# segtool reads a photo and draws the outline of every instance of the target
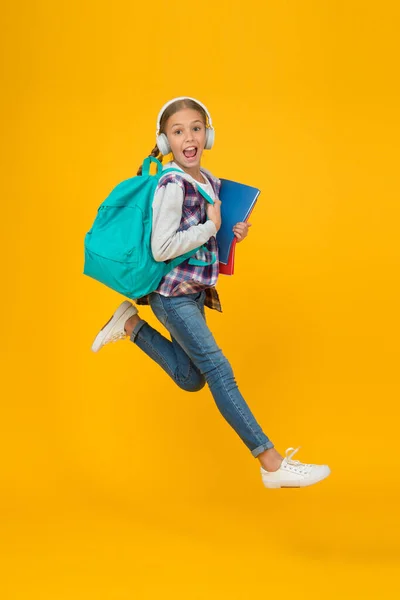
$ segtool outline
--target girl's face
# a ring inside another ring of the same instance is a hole
[[[199,169],[202,154],[204,149],[206,136],[206,128],[201,113],[194,109],[186,108],[177,112],[170,117],[166,124],[165,130],[175,161],[182,169],[196,171]]]

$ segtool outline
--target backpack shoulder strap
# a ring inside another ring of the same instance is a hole
[[[167,268],[169,270],[176,267],[184,261],[188,259],[190,264],[198,266],[207,266],[216,263],[216,256],[214,252],[211,253],[212,257],[210,262],[202,261],[193,258],[194,254],[196,254],[198,250],[208,251],[204,244],[201,246],[174,259],[169,262]],[[171,168],[162,171],[159,180],[165,175],[174,172],[179,173],[182,177],[184,179],[194,186],[200,194],[204,197],[206,201],[213,205],[214,201],[200,186],[196,186],[195,182],[192,177],[190,180],[186,177],[184,172],[182,170],[171,167]]]
[[[190,176],[190,180],[183,171],[175,168],[168,168],[170,169],[163,170],[159,178],[159,182],[163,176],[171,172],[175,172],[179,173],[182,177],[184,179],[190,183],[200,194],[206,201],[213,205],[214,204],[214,200],[200,187],[202,186],[196,185],[196,184],[195,180],[191,177]]]

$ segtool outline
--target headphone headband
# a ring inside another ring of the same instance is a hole
[[[157,120],[157,127],[156,136],[158,136],[160,127],[160,122],[164,112],[170,105],[179,100],[191,100],[198,104],[198,105],[204,109],[208,118],[210,128],[212,128],[212,122],[210,114],[206,106],[196,99],[195,98],[183,96],[184,97],[178,97],[171,100],[164,105],[160,111]]]

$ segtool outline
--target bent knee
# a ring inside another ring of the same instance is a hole
[[[200,377],[195,380],[193,380],[178,382],[179,387],[184,390],[190,392],[197,392],[201,390],[205,385],[206,384],[206,380],[204,377]]]

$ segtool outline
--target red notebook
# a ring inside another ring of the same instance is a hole
[[[234,273],[234,267],[235,249],[237,241],[236,239],[235,239],[232,244],[227,264],[222,263],[221,261],[219,264],[219,273],[222,274],[229,275],[233,275]]]

